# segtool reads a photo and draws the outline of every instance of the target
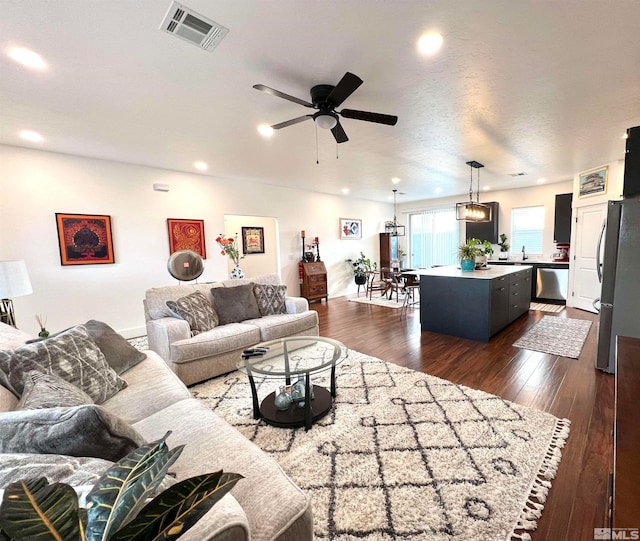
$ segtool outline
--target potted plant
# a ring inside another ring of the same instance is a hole
[[[508,258],[508,252],[510,248],[510,246],[507,241],[508,237],[504,233],[499,235],[500,241],[498,244],[500,246],[500,250],[499,259],[502,260],[507,260]]]
[[[373,270],[377,270],[377,262],[371,263],[370,259],[365,256],[362,251],[359,258],[355,260],[348,259],[347,261],[352,265],[352,270],[354,274],[355,283],[359,285],[364,285],[367,281],[367,273]]]
[[[184,446],[169,450],[165,442],[169,432],[164,438],[136,449],[116,463],[97,481],[87,496],[85,509],[80,507],[78,496],[72,487],[63,483],[49,484],[46,478],[33,478],[13,483],[6,488],[0,509],[0,538],[12,541],[27,541],[35,539],[61,539],[73,541],[131,539],[164,540],[175,539],[191,527],[243,477],[239,474],[218,472],[199,475],[176,483],[148,501],[155,493],[170,467],[180,455]]]
[[[494,253],[494,251],[490,242],[486,240],[482,241],[476,238],[471,238],[467,243],[478,248],[478,254],[475,259],[476,263],[476,268],[486,268],[487,264],[488,256]]]
[[[475,268],[475,263],[476,257],[481,253],[477,245],[469,243],[459,245],[457,255],[460,263],[462,271],[473,271]]]
[[[402,247],[398,247],[398,251],[399,267],[404,267],[405,265],[404,261],[407,255],[407,251],[403,248]]]

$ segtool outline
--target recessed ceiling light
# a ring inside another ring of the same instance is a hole
[[[257,129],[260,134],[264,137],[270,137],[274,134],[274,130],[271,126],[264,124],[260,124]]]
[[[24,140],[37,143],[43,141],[44,139],[40,133],[30,130],[20,130],[19,137]]]
[[[483,191],[489,191],[491,189],[490,186],[483,186]]]
[[[420,37],[418,41],[418,48],[421,53],[427,55],[431,55],[435,53],[440,49],[443,42],[443,37],[440,33],[436,32],[427,32]]]
[[[538,184],[542,184],[546,182],[546,178],[538,178],[537,181]]]
[[[204,171],[208,169],[208,164],[202,161],[195,161],[193,165],[195,168],[201,171]]]
[[[439,187],[436,187],[435,190],[434,190],[436,194],[438,194],[443,192],[443,188]]]
[[[393,184],[397,184],[401,182],[401,179],[397,177],[393,177],[391,180]]]
[[[18,47],[9,48],[8,54],[13,60],[23,65],[32,69],[42,70],[46,68],[47,65],[39,54],[25,48]]]
[[[350,189],[348,188],[342,188],[341,191],[342,194],[347,195],[350,193]]]

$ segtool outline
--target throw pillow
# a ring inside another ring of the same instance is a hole
[[[145,443],[144,438],[132,427],[116,415],[96,405],[85,405],[68,408],[59,407],[35,410],[23,410],[0,413],[0,453],[43,453],[102,458],[106,460],[116,461]]]
[[[126,339],[105,323],[94,320],[89,320],[85,325],[89,335],[94,341],[105,356],[107,362],[119,375],[146,359],[146,354],[138,350],[129,343]]]
[[[84,326],[77,326],[45,340],[25,345],[13,350],[0,351],[0,369],[6,376],[7,388],[18,397],[22,395],[24,387],[23,379],[25,373],[35,370],[48,374],[56,374],[66,381],[75,385],[88,394],[95,403],[100,404],[128,385],[108,364],[104,356],[90,336]]]
[[[214,306],[218,316],[220,325],[252,319],[256,319],[261,317],[257,302],[253,290],[253,283],[232,287],[212,288],[211,292],[214,300]]]
[[[170,311],[180,318],[186,320],[189,324],[193,335],[210,330],[219,324],[218,316],[211,304],[201,292],[197,291],[189,295],[180,298],[175,301],[166,301],[166,304]]]
[[[57,407],[69,407],[89,404],[93,404],[91,397],[74,385],[53,374],[44,374],[38,371],[33,370],[24,375],[24,390],[16,409],[37,409]]]
[[[261,315],[263,316],[286,313],[285,301],[287,289],[286,285],[254,284],[254,293]]]

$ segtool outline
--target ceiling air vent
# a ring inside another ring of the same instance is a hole
[[[174,1],[171,4],[160,27],[161,30],[192,43],[205,50],[212,51],[220,42],[230,30],[215,22]]]

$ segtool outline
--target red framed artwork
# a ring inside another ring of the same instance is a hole
[[[206,259],[206,248],[204,226],[204,220],[174,219],[167,219],[169,240],[170,254],[182,250],[190,250],[196,252],[204,259]]]
[[[62,265],[115,264],[111,227],[111,216],[103,215],[73,214],[56,213],[56,219],[61,262]]]

